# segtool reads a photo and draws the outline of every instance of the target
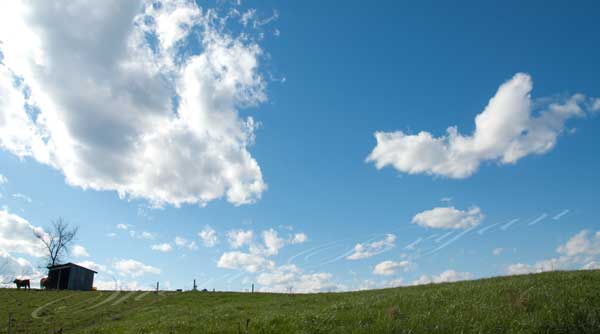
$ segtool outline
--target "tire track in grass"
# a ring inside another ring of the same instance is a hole
[[[84,310],[90,310],[94,309],[111,301],[117,297],[120,293],[120,291],[115,291],[115,292],[102,301]]]
[[[131,297],[136,293],[135,291],[131,291],[120,298],[113,303],[112,302],[111,306],[115,306],[123,302]]]
[[[77,310],[72,313],[77,313],[82,311],[86,309],[86,307],[91,305],[99,299],[101,299],[105,294],[101,292],[99,292],[97,296],[93,296],[93,297],[82,300],[82,301],[68,307],[71,308],[75,309]]]
[[[152,292],[154,291],[146,291],[144,292],[143,293],[139,295],[134,298],[135,301],[139,301],[140,300]]]
[[[32,311],[31,316],[35,319],[42,319],[46,317],[44,316],[40,316],[40,312],[42,311],[49,306],[60,301],[70,298],[74,296],[74,294],[71,294],[57,299],[55,299],[39,307]]]

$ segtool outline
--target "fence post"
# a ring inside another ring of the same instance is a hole
[[[254,283],[252,283],[252,289],[251,290],[253,294],[254,292]]]
[[[159,282],[157,282],[156,287],[156,293],[160,292],[159,291]]]

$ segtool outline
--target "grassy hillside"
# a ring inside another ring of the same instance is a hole
[[[13,317],[12,333],[58,333],[62,327],[64,333],[319,333],[600,333],[600,271],[581,271],[577,272],[558,272],[478,280],[474,281],[345,293],[329,293],[304,295],[194,292],[164,292],[159,294],[136,292],[76,292],[0,290],[0,332],[5,333],[10,311]]]

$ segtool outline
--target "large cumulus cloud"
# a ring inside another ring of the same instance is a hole
[[[155,205],[205,204],[222,196],[235,205],[251,203],[260,198],[266,187],[259,165],[247,149],[253,144],[257,123],[250,117],[241,117],[239,109],[266,102],[265,82],[259,72],[260,46],[247,34],[233,35],[226,28],[228,17],[221,17],[215,11],[200,9],[195,2],[185,0],[137,1],[51,1],[34,0],[23,2],[6,1],[0,4],[0,50],[2,54],[0,69],[0,147],[20,157],[29,157],[60,170],[69,184],[83,188],[117,191],[121,197],[145,198]]]

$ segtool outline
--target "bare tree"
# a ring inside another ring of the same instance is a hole
[[[45,254],[47,266],[52,266],[61,263],[68,254],[69,249],[77,234],[78,230],[78,226],[70,226],[61,216],[59,218],[51,222],[51,225],[46,232],[38,231],[34,231],[34,235],[43,243],[46,254]]]

